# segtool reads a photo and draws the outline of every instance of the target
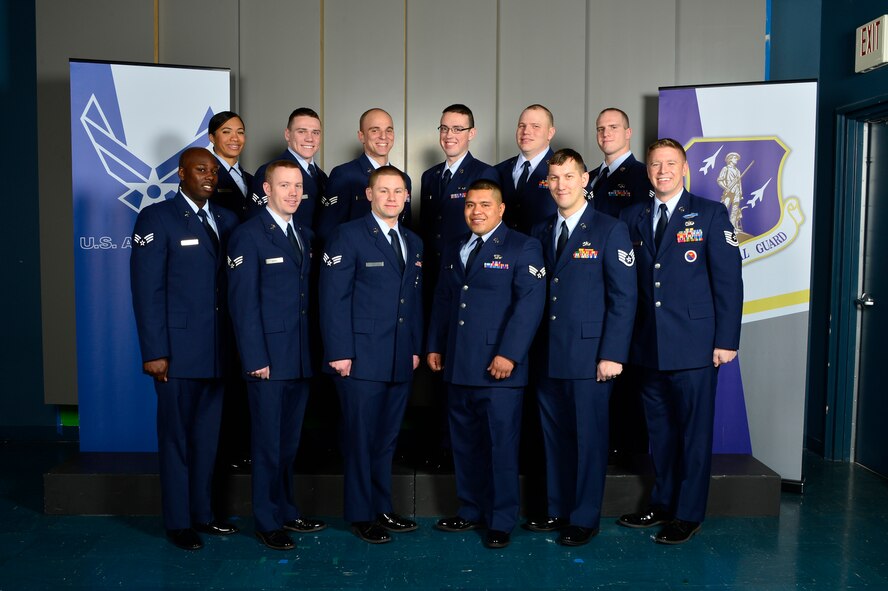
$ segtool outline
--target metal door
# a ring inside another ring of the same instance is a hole
[[[888,476],[888,120],[869,122],[867,127],[863,182],[864,209],[862,219],[861,285],[857,303],[860,310],[859,325],[859,336],[855,457],[856,462],[880,474]]]

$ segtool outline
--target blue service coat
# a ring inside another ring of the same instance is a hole
[[[526,385],[528,373],[527,355],[540,321],[545,302],[545,269],[540,241],[500,225],[482,246],[467,276],[459,255],[460,249],[472,235],[467,233],[461,240],[453,242],[444,253],[430,322],[427,351],[443,354],[444,381],[457,385],[483,387],[521,387]],[[508,379],[495,380],[486,369],[497,354],[517,363]]]
[[[548,187],[548,160],[553,156],[553,152],[550,148],[540,163],[529,176],[526,184],[521,192],[517,191],[511,174],[518,160],[517,155],[498,164],[495,168],[499,176],[503,194],[503,200],[506,205],[504,219],[509,227],[529,235],[534,225],[555,214],[557,209]]]
[[[404,382],[413,380],[413,356],[422,353],[422,275],[423,245],[417,234],[398,224],[406,245],[406,263],[404,273],[400,271],[387,235],[383,234],[371,213],[367,213],[362,219],[350,221],[338,227],[329,238],[324,249],[319,288],[321,333],[324,345],[325,362],[352,358],[351,378],[387,382]],[[325,371],[331,371],[325,363]]]
[[[228,237],[238,223],[236,216],[225,208],[209,205],[219,232],[220,248],[216,251],[200,220],[180,192],[174,198],[148,206],[139,213],[134,228],[131,258],[131,283],[133,303],[143,362],[163,358],[169,358],[168,376],[172,378],[201,379],[222,377],[228,361],[226,353],[231,338],[227,304],[227,286],[224,262]]]
[[[217,185],[211,201],[212,205],[219,205],[233,212],[241,222],[247,219],[258,206],[251,200],[251,187],[255,178],[250,174],[239,164],[240,169],[243,173],[247,194],[243,193],[232,177],[228,169],[220,164],[217,179]]]
[[[295,226],[303,247],[302,260],[298,263],[291,243],[267,210],[263,209],[258,215],[245,222],[234,231],[229,242],[228,253],[230,307],[238,348],[247,380],[256,380],[248,373],[269,366],[271,380],[283,380],[309,378],[312,374],[309,341],[309,272],[311,265],[311,231],[296,222]]]
[[[741,262],[737,239],[724,206],[720,203],[702,198],[685,191],[682,195],[667,228],[659,250],[654,247],[653,210],[657,201],[652,199],[624,210],[621,217],[628,225],[635,255],[638,274],[638,305],[630,355],[631,363],[658,370],[677,370],[711,366],[714,347],[737,351],[739,344],[743,297]]]
[[[500,183],[499,175],[493,167],[475,158],[468,151],[458,170],[442,193],[440,180],[445,169],[444,161],[425,171],[421,178],[420,208],[421,232],[425,245],[425,255],[429,265],[434,265],[436,269],[445,245],[451,243],[465,233],[467,229],[464,210],[465,197],[469,186],[478,179],[485,179]]]
[[[586,208],[568,241],[561,258],[555,261],[555,237],[560,230],[556,226],[557,216],[536,226],[532,235],[542,242],[548,278],[547,306],[540,334],[545,355],[543,374],[550,378],[567,379],[596,379],[597,361],[606,360],[622,363],[627,361],[636,307],[637,292],[633,253],[627,227],[623,222],[598,212],[591,205]]]
[[[321,204],[318,220],[317,233],[322,241],[326,241],[337,226],[348,221],[361,218],[370,212],[370,203],[366,196],[366,189],[369,184],[369,178],[374,168],[366,153],[356,159],[336,167],[331,172]],[[412,184],[410,178],[405,174],[408,196],[404,210],[399,217],[399,227],[411,227],[411,200]]]
[[[303,181],[303,194],[301,203],[294,215],[296,223],[302,226],[316,231],[321,199],[324,193],[328,177],[315,162],[317,173],[317,178],[311,176],[302,166],[289,149],[285,149],[278,157],[262,165],[256,172],[252,186],[252,201],[262,208],[267,204],[267,197],[263,184],[265,180],[265,170],[271,162],[279,160],[293,161],[299,165]]]
[[[600,173],[603,164],[590,173],[590,183],[587,188],[588,196],[596,210],[617,218],[623,209],[639,203],[646,203],[652,195],[652,187],[648,178],[646,165],[630,154],[614,173],[601,183],[597,190],[593,191],[594,182]]]

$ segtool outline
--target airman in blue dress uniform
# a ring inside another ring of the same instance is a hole
[[[507,225],[526,234],[530,233],[534,225],[554,215],[556,209],[549,192],[547,181],[548,172],[546,163],[553,154],[550,143],[556,132],[553,114],[544,105],[534,104],[524,109],[520,115],[516,131],[516,140],[520,153],[496,165],[496,170],[499,175],[503,194],[503,201],[506,206],[505,220]]]
[[[614,107],[607,107],[600,112],[596,121],[596,135],[598,146],[604,157],[602,164],[590,172],[590,181],[587,192],[593,206],[596,210],[617,218],[623,209],[638,203],[646,203],[653,194],[645,164],[637,160],[630,150],[632,134],[628,115],[622,110]],[[610,446],[615,462],[632,465],[636,456],[648,454],[648,441],[641,399],[638,373],[634,367],[628,364],[614,381],[610,405]]]
[[[654,540],[659,543],[678,544],[685,542],[698,532],[705,515],[710,479],[714,409],[718,367],[735,359],[739,345],[743,298],[741,263],[737,239],[724,205],[685,192],[682,182],[689,169],[684,149],[677,141],[668,138],[655,141],[648,149],[646,161],[655,198],[624,210],[621,217],[628,225],[637,262],[638,280],[638,306],[629,360],[641,368],[642,398],[656,477],[648,509],[620,517],[619,524],[629,527],[648,527],[665,524]]]
[[[316,111],[307,107],[296,108],[290,115],[283,135],[288,146],[275,160],[287,160],[296,162],[299,166],[303,181],[303,195],[301,203],[295,215],[296,223],[316,231],[319,212],[327,181],[327,176],[314,159],[321,146],[323,133],[320,118]],[[250,200],[259,211],[267,202],[267,194],[264,187],[266,162],[257,170],[251,190]]]
[[[586,543],[598,533],[608,460],[608,405],[613,379],[621,373],[628,356],[636,305],[637,290],[633,251],[625,223],[595,210],[584,198],[588,177],[582,157],[574,150],[564,149],[555,153],[548,163],[549,188],[559,211],[555,216],[537,225],[532,234],[543,244],[548,280],[547,307],[538,337],[537,360],[541,366],[536,386],[546,452],[548,515],[546,519],[528,520],[525,526],[533,531],[560,531],[558,543],[577,547]]]
[[[362,218],[345,223],[336,229],[325,245],[320,279],[321,328],[328,371],[333,372],[342,412],[341,449],[344,460],[344,516],[357,536],[370,543],[391,542],[388,532],[405,532],[417,529],[416,523],[394,512],[391,497],[391,475],[393,454],[422,347],[422,242],[418,236],[398,223],[407,198],[407,189],[404,174],[392,166],[383,166],[372,173],[365,193],[372,210]]]
[[[321,240],[325,242],[337,226],[348,221],[363,218],[372,209],[366,195],[370,174],[381,166],[389,165],[389,154],[395,143],[394,125],[391,117],[384,109],[372,108],[362,114],[359,121],[358,139],[363,146],[364,153],[356,159],[336,167],[332,170],[321,204],[317,231]],[[398,224],[409,228],[411,224],[411,198],[412,184],[409,177],[405,174],[406,187],[408,191],[406,204],[398,219]]]
[[[545,300],[545,269],[540,242],[505,226],[501,221],[505,208],[499,186],[493,181],[479,180],[469,187],[465,203],[465,218],[471,233],[452,243],[444,253],[428,335],[428,363],[433,371],[442,371],[448,387],[448,408],[458,496],[461,505],[457,515],[438,521],[437,529],[459,532],[484,526],[488,529],[484,544],[494,549],[508,546],[519,512],[518,453],[524,388],[528,379],[528,353],[541,317]]]
[[[215,519],[211,507],[211,484],[219,437],[225,368],[231,363],[226,357],[231,337],[224,261],[227,239],[238,222],[235,215],[222,207],[211,207],[208,201],[216,188],[219,161],[205,148],[193,148],[183,151],[179,161],[180,189],[174,198],[148,206],[141,211],[135,223],[131,259],[131,283],[134,311],[145,373],[153,378],[157,396],[157,423],[163,519],[168,538],[180,548],[194,550],[203,547],[199,533],[226,535],[239,531],[232,525]]]
[[[323,521],[303,518],[293,499],[293,465],[298,449],[312,368],[309,338],[309,280],[311,265],[311,231],[299,224],[294,215],[301,205],[302,177],[299,165],[291,160],[280,160],[265,167],[265,192],[269,200],[264,210],[238,227],[232,234],[228,251],[230,309],[247,385],[252,432],[252,503],[257,537],[268,547],[282,551],[296,546],[285,530],[306,533],[324,529]]]

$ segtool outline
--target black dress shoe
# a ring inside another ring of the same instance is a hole
[[[669,522],[655,537],[655,542],[663,544],[675,545],[684,543],[691,539],[701,528],[701,524],[697,522],[690,522],[676,519]]]
[[[649,507],[646,511],[622,515],[618,520],[619,525],[632,528],[645,528],[667,523],[671,520],[671,516],[661,510]]]
[[[321,520],[306,518],[297,518],[283,523],[283,529],[299,533],[308,533],[320,531],[327,527],[326,523]]]
[[[202,540],[195,530],[191,528],[184,529],[167,530],[166,535],[171,542],[178,547],[185,550],[197,550],[202,548],[203,546]]]
[[[385,529],[392,532],[409,532],[418,529],[417,523],[398,514],[394,513],[382,513],[378,515],[376,523]]]
[[[435,527],[441,531],[454,532],[462,532],[475,529],[481,526],[478,522],[470,521],[463,518],[457,515],[452,517],[442,519],[437,522]]]
[[[291,550],[295,548],[295,544],[288,534],[283,529],[279,529],[266,532],[256,531],[257,538],[267,547],[276,550]]]
[[[386,543],[391,541],[391,537],[382,526],[375,522],[356,522],[352,524],[352,530],[356,536],[365,541],[372,544],[379,544]]]
[[[202,524],[196,524],[192,527],[197,532],[210,535],[216,535],[221,536],[230,535],[238,532],[239,530],[235,525],[221,521],[215,520],[210,522]]]
[[[488,530],[484,543],[486,547],[495,549],[504,548],[508,546],[510,542],[510,534],[506,532],[495,530]]]
[[[587,544],[590,539],[598,534],[599,529],[595,528],[589,528],[573,525],[569,525],[561,530],[557,543],[567,546],[579,546]]]
[[[549,517],[542,519],[528,519],[523,526],[526,529],[535,532],[549,532],[558,530],[569,525],[569,520],[562,518]]]

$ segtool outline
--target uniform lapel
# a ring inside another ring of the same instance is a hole
[[[291,263],[296,266],[295,254],[292,245],[280,227],[264,207],[260,213],[260,215],[264,224],[264,228],[269,239],[279,250],[281,250]]]
[[[652,258],[656,256],[656,250],[653,239],[653,224],[652,213],[655,199],[649,199],[646,206],[642,208],[636,221],[636,228],[642,239],[643,247],[648,250]]]
[[[417,249],[410,236],[404,234],[403,236],[406,247],[405,256],[405,270],[402,276],[402,284],[406,283],[409,277],[413,276],[414,272],[412,268],[416,266],[416,264],[419,260],[417,256]]]
[[[199,218],[194,212],[184,195],[180,191],[175,198],[177,201],[177,209],[182,213],[187,232],[191,235],[197,237],[199,244],[203,246],[213,257],[217,259],[217,264],[221,258],[216,251],[207,232]]]
[[[368,232],[375,245],[386,260],[388,265],[390,265],[397,273],[399,268],[395,256],[394,251],[386,233],[384,235],[371,212],[366,218]]]
[[[557,221],[557,216],[547,224],[542,236],[542,240],[545,264],[548,269],[554,269],[556,261],[555,260],[555,224]]]
[[[449,200],[450,195],[456,192],[461,192],[460,188],[467,189],[465,180],[468,174],[466,171],[467,167],[471,164],[473,157],[468,151],[456,172],[453,176],[447,188],[446,196]]]

